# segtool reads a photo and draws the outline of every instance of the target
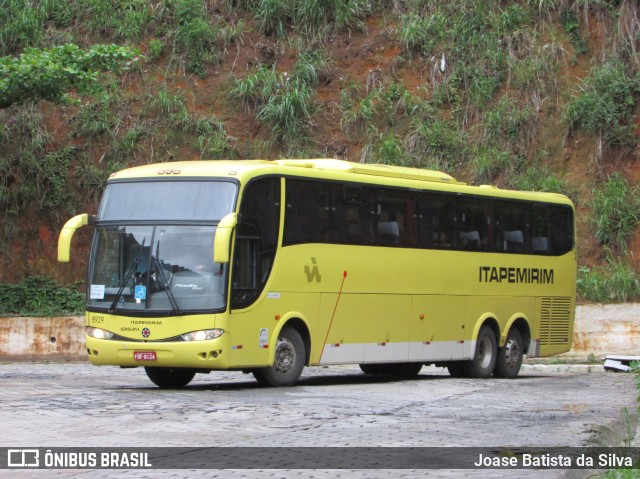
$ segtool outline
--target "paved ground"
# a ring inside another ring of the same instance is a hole
[[[297,387],[276,389],[258,387],[252,376],[235,373],[200,374],[185,390],[159,390],[150,383],[142,370],[91,366],[84,363],[0,363],[0,447],[36,447],[213,446],[358,446],[414,447],[430,446],[506,447],[583,446],[599,438],[602,427],[621,421],[624,407],[634,412],[636,395],[631,374],[604,373],[601,366],[527,365],[517,380],[485,380],[455,379],[439,368],[424,368],[417,380],[393,381],[363,375],[357,367],[307,368]],[[127,478],[229,477],[244,478],[316,477],[321,478],[346,477],[364,478],[377,477],[564,477],[565,471],[468,470],[464,471],[410,470],[370,471],[316,470],[205,470],[125,471],[121,470],[27,471],[0,470],[0,478],[18,477]]]

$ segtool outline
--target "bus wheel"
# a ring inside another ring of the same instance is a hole
[[[497,346],[495,336],[491,328],[487,326],[483,326],[480,330],[477,338],[474,358],[470,361],[468,368],[468,376],[474,378],[489,378],[493,372],[496,363],[497,355]]]
[[[516,329],[512,329],[508,335],[504,347],[500,348],[497,358],[494,373],[495,377],[512,379],[517,377],[522,364],[524,348],[521,333]]]
[[[273,366],[264,368],[257,369],[253,373],[259,383],[275,387],[290,386],[296,382],[301,374],[305,364],[305,352],[304,343],[301,336],[294,328],[285,326],[282,330],[276,344],[275,357]]]
[[[145,371],[150,380],[160,388],[180,388],[187,385],[192,380],[196,374],[194,370],[185,368],[174,368],[152,367],[145,367]]]

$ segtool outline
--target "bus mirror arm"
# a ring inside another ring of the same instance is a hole
[[[94,224],[95,220],[95,216],[87,214],[81,214],[75,216],[66,222],[60,233],[58,241],[58,262],[70,262],[70,257],[71,241],[76,230],[83,226]]]
[[[230,213],[222,218],[217,227],[214,240],[214,262],[219,263],[229,263],[230,259],[231,249],[230,245],[232,233],[238,222],[238,213]]]

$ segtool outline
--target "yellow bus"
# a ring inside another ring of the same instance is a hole
[[[67,222],[59,236],[58,260],[69,261],[72,235],[79,227],[90,224],[95,228],[88,270],[86,328],[86,347],[91,364],[145,368],[148,377],[159,387],[183,387],[197,374],[226,369],[250,372],[263,385],[288,386],[295,383],[306,365],[358,364],[365,373],[409,377],[417,375],[424,364],[446,366],[453,377],[517,377],[524,356],[541,357],[570,351],[575,304],[576,264],[574,210],[571,200],[560,194],[509,191],[488,186],[469,186],[444,173],[410,168],[363,164],[329,159],[299,160],[194,161],[145,165],[124,170],[110,176],[96,215],[80,214]]]

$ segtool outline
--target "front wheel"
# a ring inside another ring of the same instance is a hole
[[[497,359],[494,372],[494,377],[512,379],[517,377],[523,361],[524,347],[522,336],[518,330],[512,329],[508,334],[505,344],[500,350]]]
[[[305,350],[304,343],[301,336],[293,327],[285,326],[280,333],[277,341],[273,366],[258,369],[253,371],[254,376],[260,384],[277,387],[290,386],[297,382],[301,374],[305,364]]]
[[[493,372],[496,363],[497,355],[497,347],[496,338],[492,329],[488,326],[483,326],[478,335],[476,343],[475,355],[468,365],[468,376],[474,378],[489,378]]]
[[[145,371],[150,380],[155,384],[161,388],[180,388],[185,386],[193,379],[196,374],[194,370],[185,368],[146,367],[145,366]]]

